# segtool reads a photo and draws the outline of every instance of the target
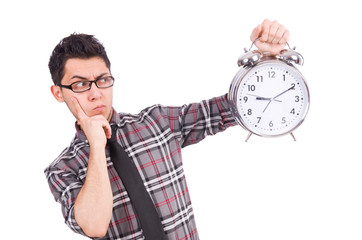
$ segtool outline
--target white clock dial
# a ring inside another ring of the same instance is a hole
[[[263,136],[276,136],[291,132],[293,130],[301,124],[308,110],[309,104],[309,94],[308,89],[303,77],[297,69],[286,64],[275,61],[262,63],[248,70],[242,78],[237,89],[236,100],[236,108],[242,125],[255,134]]]

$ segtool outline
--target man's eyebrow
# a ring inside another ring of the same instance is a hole
[[[90,80],[85,77],[77,75],[75,75],[70,79],[74,79],[77,78],[83,80]],[[110,74],[107,72],[105,73],[103,73],[96,77],[94,80],[98,80],[99,79],[105,75]]]

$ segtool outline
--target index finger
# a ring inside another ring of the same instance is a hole
[[[256,40],[259,36],[262,30],[261,26],[259,24],[258,26],[254,28],[250,37],[251,42],[252,41]]]
[[[71,98],[75,108],[76,113],[75,111],[75,115],[77,116],[75,116],[77,120],[81,120],[88,117],[81,106],[77,98],[75,97],[73,97]]]
[[[265,19],[261,25],[262,30],[261,35],[261,39],[259,39],[263,42],[267,42],[269,37],[270,27],[271,23],[270,20],[266,19]]]

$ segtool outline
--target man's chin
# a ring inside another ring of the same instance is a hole
[[[101,111],[94,111],[93,109],[92,114],[87,115],[90,117],[97,116],[102,116],[109,121],[111,120],[113,113],[113,111],[112,110],[108,112],[104,111],[106,110],[104,109]]]

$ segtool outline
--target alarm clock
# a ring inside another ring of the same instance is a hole
[[[256,39],[252,44],[249,50],[245,49],[245,53],[239,57],[238,62],[240,69],[236,74],[231,84],[228,96],[231,111],[236,121],[249,132],[246,142],[252,134],[264,137],[274,137],[289,134],[296,140],[292,132],[302,124],[307,114],[310,103],[310,97],[308,87],[304,77],[301,73],[293,64],[303,65],[304,61],[302,55],[295,51],[295,48],[291,49],[287,42],[289,49],[282,50],[278,56],[269,56],[251,48],[258,39]]]

